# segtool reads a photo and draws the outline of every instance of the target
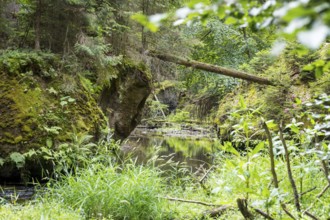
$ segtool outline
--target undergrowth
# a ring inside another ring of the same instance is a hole
[[[240,110],[233,111],[231,115],[236,121],[235,129],[232,133],[234,139],[245,145],[244,150],[238,150],[233,142],[224,142],[217,153],[213,155],[215,162],[210,173],[205,171],[202,178],[188,171],[179,163],[165,162],[173,168],[162,172],[159,167],[155,167],[157,159],[165,158],[155,155],[150,162],[143,166],[126,161],[108,160],[104,157],[94,158],[87,157],[83,167],[65,175],[57,181],[50,181],[46,189],[40,193],[37,199],[24,206],[5,205],[0,207],[0,217],[8,219],[121,219],[211,219],[207,214],[214,207],[224,207],[223,211],[217,215],[217,219],[242,219],[242,215],[255,219],[262,219],[266,216],[270,219],[310,219],[327,219],[330,214],[329,166],[330,150],[329,134],[330,126],[329,107],[330,97],[324,94],[313,101],[303,105],[299,99],[295,100],[302,110],[302,114],[293,119],[290,124],[276,123],[272,121],[264,121],[257,110],[249,109],[241,99]],[[254,137],[261,137],[256,145]]]

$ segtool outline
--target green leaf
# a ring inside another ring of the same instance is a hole
[[[229,17],[225,20],[225,24],[230,25],[236,24],[237,23],[237,19],[233,17],[229,16],[231,17]]]
[[[226,14],[226,8],[224,7],[218,7],[218,9],[217,14],[220,19],[221,19],[225,18]]]
[[[68,104],[68,102],[66,101],[61,101],[60,104],[62,107]]]
[[[70,102],[71,103],[77,101],[75,99],[70,97],[68,100],[68,102]]]
[[[253,156],[260,152],[260,151],[264,149],[265,143],[263,142],[259,142],[257,146],[254,148],[250,154],[250,156]]]
[[[137,14],[139,13],[132,15],[131,18],[132,19],[136,21],[152,32],[157,32],[159,28],[158,25],[159,24],[154,23],[149,21],[148,17],[142,14]]]
[[[50,138],[46,140],[46,144],[48,148],[50,148],[54,145],[53,144],[52,138],[51,140]]]
[[[301,105],[302,103],[301,99],[297,98],[295,98],[296,103],[297,105]]]
[[[277,124],[274,123],[274,120],[270,120],[266,122],[267,127],[270,129],[276,129],[278,127]]]
[[[296,125],[291,125],[290,127],[291,131],[297,134],[299,134],[300,130],[299,129]]]
[[[0,167],[4,165],[5,161],[3,158],[0,158]]]
[[[309,9],[304,8],[306,7],[300,6],[298,7],[296,7],[288,11],[285,16],[282,17],[283,20],[287,22],[289,22],[294,19],[302,17],[305,17],[309,15],[313,14],[313,10]]]
[[[303,68],[304,71],[310,71],[314,70],[314,66],[311,64],[307,64],[309,65],[305,65]]]
[[[240,156],[239,152],[233,147],[231,142],[225,142],[223,146],[222,147],[223,150],[227,152],[231,153],[237,156]]]
[[[242,109],[246,109],[247,107],[245,102],[243,96],[240,96],[239,99],[240,108]]]
[[[318,60],[313,63],[316,67],[323,67],[325,65],[325,61],[323,60]]]
[[[321,77],[323,74],[323,68],[321,67],[317,67],[315,70],[315,78],[317,79],[321,78]]]
[[[246,180],[247,179],[243,176],[245,175],[237,175],[239,178],[245,182]]]
[[[57,95],[58,94],[58,90],[57,92],[53,87],[50,88],[46,90],[51,94]]]
[[[14,162],[15,162],[17,168],[21,168],[24,167],[25,163],[25,156],[18,152],[13,152],[15,153],[10,154],[10,159]]]

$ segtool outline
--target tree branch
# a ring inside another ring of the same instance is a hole
[[[259,209],[252,207],[250,208],[254,209],[258,214],[262,215],[265,219],[272,220],[274,220],[274,218],[273,218],[269,215],[263,211]]]
[[[192,200],[188,200],[179,198],[165,197],[158,197],[161,198],[166,199],[170,201],[175,201],[189,203],[202,205],[207,206],[212,206],[214,207],[223,206],[221,205],[208,203],[200,201]]]

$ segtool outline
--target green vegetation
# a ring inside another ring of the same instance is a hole
[[[163,186],[156,170],[145,168],[139,166],[129,165],[122,167],[105,167],[100,164],[94,166],[92,165],[87,169],[77,173],[75,176],[68,177],[59,183],[56,183],[50,191],[50,198],[61,202],[69,207],[82,210],[86,218],[127,219],[165,219],[165,212],[166,204],[158,196],[161,194]]]
[[[21,205],[10,205],[12,204],[1,205],[0,210],[0,220],[9,220],[26,219],[30,220],[37,219],[44,219],[65,220],[75,220],[82,219],[78,211],[74,211],[69,209],[65,207],[59,203],[44,203],[44,204],[40,202],[36,203],[32,203]]]
[[[41,219],[169,219],[327,219],[330,215],[330,152],[330,5],[327,0],[314,1],[298,0],[289,1],[203,0],[181,0],[161,1],[139,0],[0,0],[0,185],[0,220]],[[19,192],[8,195],[7,184],[28,184],[36,186],[37,193],[29,201],[22,201]],[[144,129],[135,133],[137,142],[155,133],[161,141],[151,146],[136,147],[125,140],[139,124]],[[185,136],[194,137],[186,141]],[[203,137],[213,137],[212,141]]]

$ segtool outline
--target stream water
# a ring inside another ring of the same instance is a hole
[[[154,163],[157,166],[164,170],[181,167],[188,171],[193,172],[197,175],[202,175],[213,163],[213,154],[218,148],[219,142],[212,138],[189,135],[171,136],[156,136],[146,133],[145,135],[133,136],[129,137],[122,145],[122,152],[123,156],[128,157],[135,161],[135,163],[140,164]],[[18,185],[8,185],[6,186],[0,186],[0,198],[10,201],[23,201],[29,199],[33,196],[35,191],[33,186],[29,187]]]
[[[213,163],[213,153],[219,149],[219,141],[205,137],[201,138],[195,138],[192,136],[172,137],[174,136],[145,136],[132,136],[124,143],[122,149],[125,155],[131,155],[132,158],[136,160],[136,163],[141,164],[149,163],[155,161],[156,165],[164,165],[164,170],[172,164],[179,164],[194,172],[203,172],[203,170],[208,169]],[[171,164],[167,162],[171,160]]]

